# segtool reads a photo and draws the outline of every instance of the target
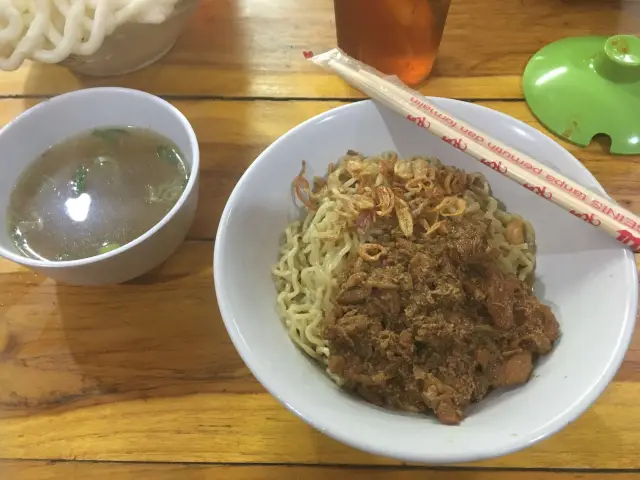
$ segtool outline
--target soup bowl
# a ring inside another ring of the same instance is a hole
[[[3,154],[0,164],[0,255],[61,282],[79,285],[94,285],[124,282],[143,274],[166,260],[184,239],[191,224],[197,207],[199,171],[199,146],[194,132],[188,121],[180,111],[159,97],[141,91],[119,88],[92,88],[61,95],[41,103],[26,111],[0,130],[0,150]],[[68,261],[42,261],[25,257],[13,244],[8,231],[8,208],[13,187],[24,171],[51,145],[96,127],[131,126],[149,129],[173,141],[183,154],[191,173],[185,189],[172,209],[152,228],[136,239],[110,252],[84,259]]]
[[[608,236],[478,162],[386,108],[367,100],[326,112],[294,128],[266,149],[245,172],[228,200],[217,233],[214,258],[215,287],[222,318],[236,348],[257,379],[290,410],[323,433],[364,451],[412,462],[441,463],[476,461],[510,453],[528,446],[562,429],[588,408],[610,382],[621,363],[633,332],[637,307],[637,275],[633,255]],[[370,155],[394,149],[404,159],[416,155],[436,156],[445,164],[483,173],[507,208],[529,219],[536,230],[538,251],[535,290],[538,297],[555,311],[562,333],[552,352],[538,361],[529,382],[513,389],[497,390],[467,410],[467,416],[458,427],[439,424],[434,417],[392,411],[376,407],[340,389],[319,366],[294,345],[276,311],[276,291],[270,270],[277,260],[285,226],[302,215],[291,188],[292,179],[299,173],[302,159],[307,162],[307,177],[325,175],[328,165],[350,149]],[[472,104],[436,98],[431,101],[471,124],[481,125],[488,134],[547,164],[586,187],[605,194],[598,182],[569,152],[537,130],[506,115]]]

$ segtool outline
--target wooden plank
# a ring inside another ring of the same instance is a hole
[[[0,442],[5,458],[39,459],[56,458],[131,461],[259,463],[360,464],[399,464],[389,459],[372,456],[349,448],[326,437],[300,421],[267,394],[200,394],[171,398],[161,397],[135,401],[117,402],[51,414],[42,414],[2,420],[3,437]],[[609,389],[606,396],[578,421],[554,437],[523,452],[478,464],[483,466],[529,468],[598,468],[621,469],[639,467],[637,447],[640,437],[633,424],[640,420],[636,406],[640,389],[637,383],[615,383]]]
[[[213,239],[224,206],[233,188],[250,163],[270,144],[290,129],[311,117],[344,104],[340,102],[326,101],[177,101],[173,102],[190,120],[199,139],[201,151],[201,182],[199,211],[190,233],[192,239]],[[640,156],[610,156],[601,143],[594,143],[585,149],[559,141],[591,171],[613,197],[628,208],[640,212],[640,177],[637,167]],[[537,122],[523,102],[478,102],[483,105],[510,115],[544,132],[544,128]],[[0,125],[4,124],[30,106],[36,104],[40,100],[26,100],[10,99],[0,101]]]
[[[33,95],[54,94],[88,86],[115,85],[137,88],[161,94],[254,97],[356,97],[361,96],[339,80],[317,69],[303,58],[302,51],[309,50],[320,52],[336,46],[332,0],[203,0],[200,8],[174,50],[162,62],[142,71],[126,76],[98,79],[77,76],[60,67],[29,63],[17,71],[0,75],[0,95]],[[425,84],[423,91],[431,95],[471,99],[521,98],[520,76],[530,56],[546,44],[563,37],[588,34],[638,33],[640,26],[640,3],[634,0],[571,1],[561,0],[484,0],[456,0],[452,3],[437,63],[430,81]],[[274,21],[280,26],[274,29]]]
[[[82,288],[58,285],[6,261],[0,261],[0,319],[7,327],[7,346],[0,354],[0,448],[3,458],[246,463],[393,464],[397,462],[355,451],[313,430],[279,404],[254,379],[233,348],[220,318],[212,288],[212,242],[188,242],[158,270],[129,284],[108,287]],[[640,330],[615,382],[585,415],[554,437],[520,453],[483,463],[482,466],[530,468],[640,468],[637,398],[640,394]]]
[[[21,462],[5,461],[0,463],[0,474],[4,480],[73,480],[77,479],[108,480],[115,478],[119,480],[177,480],[297,480],[301,478],[308,480],[324,480],[328,478],[342,478],[370,480],[509,480],[515,477],[519,480],[635,480],[640,478],[640,474],[636,473],[543,472],[463,470],[444,471],[425,468],[414,469],[404,468],[349,468],[314,466],[237,466],[215,465],[161,464],[123,464],[101,463],[61,462],[56,463],[25,461]]]

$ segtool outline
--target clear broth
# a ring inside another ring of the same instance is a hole
[[[8,231],[17,249],[27,257],[40,260],[64,261],[87,258],[107,252],[133,241],[157,224],[174,206],[184,191],[190,174],[189,168],[177,146],[166,138],[150,130],[136,127],[113,127],[87,131],[55,144],[37,158],[20,177],[11,194],[8,215]]]

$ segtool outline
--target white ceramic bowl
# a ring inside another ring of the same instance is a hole
[[[106,76],[121,75],[139,70],[156,62],[169,52],[185,29],[196,10],[199,0],[179,0],[170,16],[160,24],[138,23],[126,23],[120,26],[104,39],[102,46],[93,55],[71,55],[60,64],[78,73],[93,76]]]
[[[221,314],[237,350],[258,380],[284,405],[320,431],[347,444],[369,452],[408,461],[438,463],[473,461],[498,456],[527,447],[561,429],[586,410],[612,379],[625,354],[634,327],[637,304],[637,275],[633,255],[611,238],[477,162],[384,107],[365,101],[336,109],[315,117],[287,133],[262,153],[241,178],[225,208],[218,231],[214,257],[215,285]],[[469,415],[460,426],[443,426],[431,417],[398,413],[380,409],[342,391],[291,343],[275,310],[275,290],[269,270],[278,257],[278,246],[285,225],[299,215],[293,203],[290,185],[305,158],[311,175],[324,175],[328,164],[344,154],[348,148],[370,154],[392,149],[406,157],[414,154],[435,155],[445,163],[473,171],[481,171],[490,181],[495,195],[506,203],[507,207],[531,220],[538,234],[537,295],[552,306],[564,333],[552,353],[537,364],[531,382],[517,389],[495,392],[468,411]],[[436,104],[539,160],[551,163],[556,169],[591,189],[604,192],[595,179],[577,160],[555,142],[529,126],[503,114],[475,105],[452,100],[432,99]]]
[[[135,90],[119,88],[92,88],[61,95],[41,103],[20,115],[0,131],[0,255],[64,283],[87,285],[118,283],[129,280],[146,272],[163,262],[183,241],[192,222],[197,207],[199,170],[199,150],[195,133],[185,116],[169,103],[153,95]],[[179,147],[191,169],[191,175],[185,190],[176,204],[158,224],[139,238],[111,252],[82,260],[54,262],[29,259],[19,253],[8,236],[6,215],[12,188],[26,167],[51,145],[86,130],[115,125],[124,125],[148,128],[170,139]]]

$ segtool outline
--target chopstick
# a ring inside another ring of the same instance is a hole
[[[605,231],[634,252],[640,252],[640,218],[607,198],[589,190],[523,153],[491,137],[474,126],[462,121],[440,108],[435,107],[427,98],[403,85],[399,85],[388,80],[379,72],[347,55],[339,49],[334,49],[311,58],[314,63],[333,71],[353,86],[423,128],[438,136],[449,144],[479,161],[490,168],[592,225]]]

